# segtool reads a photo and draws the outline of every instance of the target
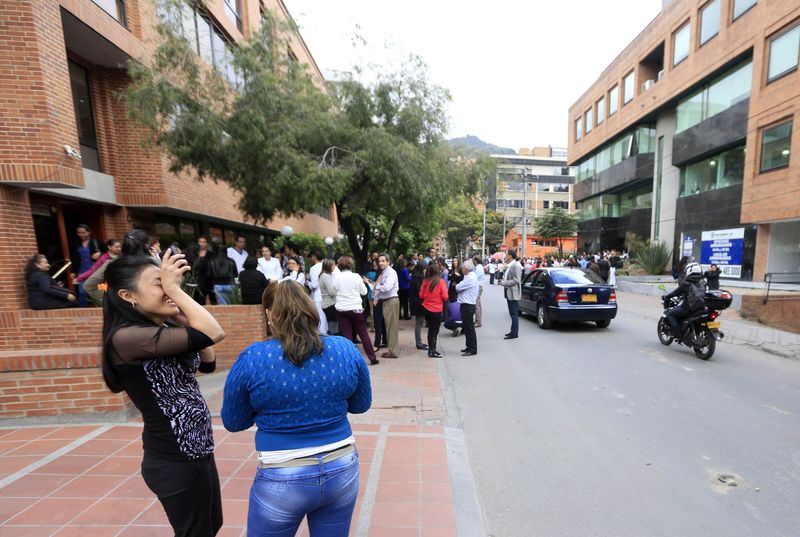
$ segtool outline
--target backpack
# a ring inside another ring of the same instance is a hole
[[[705,301],[704,299],[706,291],[705,281],[701,280],[697,282],[691,282],[689,285],[689,289],[686,295],[686,306],[692,311],[699,310],[705,307]]]

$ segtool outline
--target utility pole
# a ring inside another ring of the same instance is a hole
[[[526,215],[527,193],[527,170],[523,168],[522,171],[523,200],[522,215],[522,257],[523,261],[526,257],[527,237]]]
[[[487,211],[486,204],[486,200],[484,200],[483,217],[483,231],[482,235],[481,258],[485,260],[486,254],[486,215]]]

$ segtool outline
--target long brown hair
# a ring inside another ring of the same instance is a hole
[[[440,281],[440,271],[438,267],[435,263],[432,262],[427,265],[426,272],[426,281],[429,281],[429,292],[433,292],[436,287]]]
[[[266,288],[262,297],[262,307],[270,310],[271,318],[267,325],[267,333],[282,342],[283,355],[295,365],[301,366],[304,360],[312,354],[320,353],[323,349],[323,343],[319,333],[320,318],[316,307],[302,285],[294,281],[289,280],[281,282],[271,282]]]

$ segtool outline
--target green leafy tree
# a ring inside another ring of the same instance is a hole
[[[577,232],[578,226],[578,219],[576,215],[571,215],[565,210],[559,207],[554,207],[547,210],[542,216],[535,220],[535,233],[542,238],[558,239],[559,256],[563,256],[563,238],[572,236]]]
[[[455,255],[463,252],[467,252],[470,239],[481,235],[482,229],[482,212],[475,208],[473,204],[467,199],[461,198],[451,203],[446,210],[442,228],[448,243],[452,248],[452,254]]]
[[[360,264],[372,249],[392,249],[403,225],[428,231],[440,216],[436,209],[462,192],[476,192],[480,186],[475,166],[452,158],[452,153],[445,143],[447,90],[430,83],[424,63],[412,57],[397,73],[382,74],[370,85],[351,79],[321,87],[309,75],[305,67],[286,57],[287,39],[295,29],[266,18],[261,30],[231,51],[230,65],[224,78],[217,69],[207,69],[181,35],[179,22],[159,24],[160,43],[150,64],[129,63],[132,82],[124,93],[129,117],[149,131],[148,141],[168,153],[172,172],[194,171],[201,180],[224,181],[240,194],[239,210],[263,224],[278,216],[298,216],[334,205],[349,247]],[[163,7],[168,13],[181,3],[173,0]],[[175,15],[163,17],[168,21],[181,21]]]
[[[503,219],[503,214],[497,211],[487,210],[486,215],[486,247],[489,254],[499,251],[504,239],[503,230],[504,232]]]

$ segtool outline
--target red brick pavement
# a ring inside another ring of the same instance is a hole
[[[137,420],[127,423],[0,428],[0,536],[169,536],[170,528],[160,505],[142,481],[139,471],[141,459],[141,424]],[[383,359],[380,365],[371,368],[374,397],[373,408],[365,414],[351,416],[361,463],[360,493],[350,535],[378,537],[400,536],[445,537],[456,536],[456,519],[444,429],[442,425],[445,409],[435,362],[413,348],[411,324],[402,322],[400,359]],[[215,417],[216,458],[222,484],[224,523],[220,536],[245,535],[249,490],[256,464],[253,448],[253,431],[228,433]],[[218,411],[221,393],[208,397],[212,412]],[[308,536],[305,524],[297,535]]]

